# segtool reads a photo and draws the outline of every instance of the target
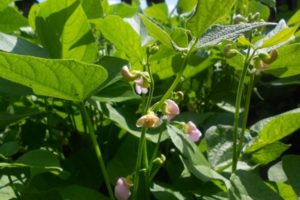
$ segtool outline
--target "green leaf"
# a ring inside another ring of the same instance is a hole
[[[284,78],[284,77],[288,77],[298,75],[300,74],[300,65],[298,60],[298,56],[300,53],[300,44],[293,44],[289,45],[283,46],[282,47],[278,49],[278,58],[271,64],[270,64],[266,70],[264,70],[265,73],[269,73],[277,77]]]
[[[98,65],[88,64],[72,60],[53,60],[12,54],[0,52],[0,77],[29,87],[38,95],[53,97],[69,100],[78,101],[82,101],[92,94],[91,93],[105,81],[107,77],[107,71]]]
[[[273,191],[274,190],[285,200],[298,200],[297,196],[293,189],[290,185],[283,183],[277,182],[275,183],[271,183],[273,187]]]
[[[92,62],[95,61],[97,54],[97,47],[86,15],[79,1],[73,0],[49,0],[40,4],[39,8],[35,8],[36,13],[34,18],[36,31],[44,47],[48,50],[51,57],[56,58],[76,59],[88,62]]]
[[[185,51],[188,49],[186,48],[182,48],[178,46],[177,45],[171,38],[169,34],[164,30],[155,22],[151,19],[143,15],[140,15],[144,24],[146,27],[149,35],[150,35],[167,47],[171,49],[174,49],[178,51]]]
[[[18,142],[16,141],[8,141],[10,142],[6,142],[0,146],[0,154],[1,154],[7,157],[11,156],[18,152],[18,151],[20,147]]]
[[[0,11],[6,8],[9,4],[10,3],[14,0],[3,0],[1,1],[0,2]]]
[[[20,27],[27,26],[28,24],[27,19],[20,14],[17,10],[16,8],[12,7],[9,6],[4,9],[0,10],[0,31],[3,32],[7,33],[11,33],[15,31],[19,30]]]
[[[9,96],[19,96],[34,95],[33,91],[30,88],[8,80],[1,78],[0,79],[0,93],[2,93]]]
[[[267,164],[272,161],[276,159],[285,151],[291,146],[280,142],[275,142],[265,146],[257,151],[251,154],[251,160],[255,162],[263,165]]]
[[[209,30],[200,38],[195,46],[197,48],[202,48],[204,47],[217,45],[217,44],[226,39],[227,40],[234,40],[240,36],[240,34],[244,33],[259,27],[270,25],[275,25],[275,23],[265,22],[256,22],[252,23],[245,23],[234,25],[216,25],[214,26]]]
[[[195,144],[195,143],[188,139],[187,135],[182,132],[182,131],[175,127],[170,125],[168,125],[167,128],[168,133],[172,142],[182,155],[184,159],[185,158],[192,161],[192,163],[207,166],[209,166],[209,164],[205,157],[204,156],[200,151],[199,149]]]
[[[48,53],[42,48],[34,44],[22,39],[12,35],[5,34],[0,32],[0,50],[17,54],[28,55],[30,55],[40,57],[48,57]]]
[[[80,0],[81,4],[82,7],[88,19],[90,19],[99,18],[103,16],[103,10],[102,6],[101,1],[97,0]]]
[[[217,0],[209,0],[211,1],[203,0],[198,0],[197,6],[195,12],[192,17],[191,17],[187,23],[187,28],[192,31],[191,32],[195,38],[199,38],[208,28],[214,24],[222,17],[228,13],[232,7],[234,2],[234,0],[221,1]]]
[[[278,182],[282,183],[287,182],[287,177],[283,169],[282,165],[282,161],[279,162],[270,167],[268,171],[268,179],[271,181]]]
[[[39,167],[43,168],[50,167],[61,167],[57,158],[52,152],[45,150],[33,150],[26,153],[16,160],[17,163],[25,164],[25,165],[33,167]]]
[[[207,153],[208,159],[213,168],[217,170],[223,168],[227,166],[229,166],[232,161],[232,154],[233,150],[232,147],[233,143],[232,138],[233,128],[230,126],[224,126],[218,125],[220,126],[213,126],[208,129],[205,134],[205,138],[207,150]]]
[[[282,198],[265,184],[264,183],[260,178],[260,177],[253,173],[254,172],[238,170],[231,177],[232,186],[229,191],[229,193],[230,199],[234,200],[234,199],[238,200],[242,199],[253,200],[263,199],[264,200],[282,200]]]
[[[145,16],[149,17],[166,24],[167,22],[168,24],[168,16],[169,12],[168,11],[168,7],[166,3],[159,3],[157,4],[153,4],[149,7],[147,7],[144,11]]]
[[[276,0],[260,0],[261,2],[267,5],[272,8],[276,8]]]
[[[16,197],[14,190],[10,184],[10,183],[9,179],[7,175],[1,175],[0,178],[0,200],[4,200],[15,199]]]
[[[262,19],[266,21],[270,20],[269,19],[270,14],[270,10],[268,6],[266,6],[258,1],[249,1],[247,12],[248,13],[244,16],[246,16],[250,14],[252,14],[252,15],[258,12],[260,15],[260,19]],[[272,1],[274,0],[270,0]]]
[[[277,45],[280,43],[283,43],[288,41],[293,37],[295,32],[297,29],[297,27],[293,27],[291,28],[287,28],[280,31],[273,36],[264,41],[264,42],[261,47],[264,48],[265,48]]]
[[[85,187],[74,185],[68,185],[68,186],[60,188],[57,189],[62,197],[62,199],[79,200],[106,200],[108,199],[96,191]]]
[[[253,139],[249,144],[249,145],[246,150],[247,154],[255,151],[269,144],[271,144],[291,134],[300,128],[300,108],[298,108],[275,116],[264,119],[260,121],[253,125],[250,129],[258,133],[258,136]]]
[[[132,86],[128,83],[128,81],[121,80],[106,87],[92,97],[94,99],[101,102],[122,102],[134,99],[140,99],[140,96],[136,94],[133,90]]]
[[[12,114],[5,112],[0,112],[0,128],[5,128],[6,126],[19,121],[28,117],[30,117],[41,113],[40,111],[36,109],[32,109],[28,108],[16,113]]]
[[[192,9],[196,6],[197,2],[197,0],[178,0],[177,7],[177,12],[180,14],[186,13],[192,11]]]
[[[300,24],[300,10],[299,10],[289,19],[288,24],[289,25]]]
[[[182,200],[194,198],[190,195],[185,195],[180,192],[162,185],[154,183],[151,189],[150,189],[152,194],[154,195],[157,200]]]
[[[282,160],[282,166],[286,175],[288,179],[288,183],[292,186],[298,197],[299,199],[300,195],[300,181],[299,183],[300,177],[299,171],[300,167],[300,156],[298,155],[286,155],[288,156],[284,156]]]
[[[126,3],[120,2],[122,3],[114,4],[109,6],[109,10],[108,14],[111,15],[117,15],[123,18],[126,18],[134,16],[138,11],[139,7],[134,5],[130,5]]]
[[[124,57],[129,60],[132,65],[139,65],[143,58],[144,52],[141,47],[141,40],[137,32],[127,23],[120,17],[118,16],[108,16],[103,19],[97,20],[95,23],[96,27],[101,31],[105,38],[115,45],[116,48],[125,55]]]

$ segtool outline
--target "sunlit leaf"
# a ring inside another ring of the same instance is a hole
[[[208,1],[204,0],[198,0],[197,6],[195,12],[192,17],[191,17],[187,23],[187,28],[192,31],[191,32],[195,38],[199,38],[208,28],[214,24],[222,17],[228,13],[232,7],[233,6],[234,0],[221,1],[217,0],[212,0]]]
[[[168,8],[167,4],[163,3],[158,3],[160,4],[151,4],[153,5],[149,7],[144,10],[144,14],[147,16],[152,18],[163,23],[167,23],[168,21]]]
[[[299,183],[300,177],[299,171],[300,165],[300,156],[298,155],[286,155],[288,156],[284,156],[282,160],[282,166],[286,175],[288,179],[288,183],[292,186],[298,197],[299,199],[300,195],[300,181]]]
[[[38,95],[61,98],[62,99],[77,101],[81,101],[87,98],[98,87],[107,79],[107,71],[98,65],[89,64],[71,60],[53,60],[34,57],[17,55],[8,53],[0,52],[0,77],[26,86],[32,88],[34,92]]]
[[[16,8],[12,7],[9,6],[1,10],[0,8],[0,31],[3,32],[7,33],[11,33],[15,31],[19,30],[20,27],[27,26],[28,24],[27,19],[20,14]]]

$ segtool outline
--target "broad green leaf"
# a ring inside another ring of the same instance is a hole
[[[282,166],[286,175],[288,179],[288,183],[292,186],[298,197],[299,199],[300,195],[300,181],[299,183],[300,177],[299,171],[300,167],[300,156],[298,155],[286,155],[288,156],[284,156],[282,160]]]
[[[276,182],[275,183],[271,183],[273,190],[274,190],[285,200],[298,200],[297,196],[293,189],[290,185],[284,183]]]
[[[106,39],[113,43],[117,50],[118,50],[123,53],[124,53],[124,57],[129,60],[132,65],[139,65],[143,58],[144,54],[144,52],[141,47],[141,40],[139,36],[135,30],[119,16],[108,16],[103,19],[97,20],[99,22],[95,22],[95,23],[98,29],[99,28]]]
[[[289,41],[291,37],[292,38],[294,34],[297,29],[297,27],[292,27],[294,28],[287,28],[280,31],[273,36],[264,41],[264,42],[261,47],[264,48],[265,48],[277,45],[280,43],[283,43]]]
[[[154,183],[151,189],[150,189],[152,194],[154,195],[157,200],[184,200],[193,198],[192,195],[182,194],[182,192],[174,190],[174,189],[166,187],[166,186]]]
[[[276,27],[269,32],[261,39],[254,44],[254,46],[258,49],[259,49],[256,53],[264,52],[268,52],[273,49],[276,49],[280,47],[294,39],[294,35],[290,33],[294,32],[292,31],[294,30],[289,28],[284,20],[280,20],[277,24]],[[267,45],[265,45],[265,42],[267,42]]]
[[[108,110],[107,117],[111,120],[117,123],[118,127],[119,126],[128,132],[137,137],[140,137],[141,131],[141,129],[136,127],[136,122],[138,118],[136,117],[135,116],[134,111],[130,110],[131,109],[121,108],[122,107],[115,108],[109,104],[106,104],[106,109]],[[146,138],[151,141],[155,143],[157,142],[160,129],[161,128],[157,128],[150,131],[146,134]],[[164,130],[163,131],[161,141],[165,141],[168,137]]]
[[[11,156],[18,152],[18,151],[20,147],[19,143],[16,141],[8,141],[10,142],[6,142],[0,146],[0,154],[1,154],[7,157]]]
[[[197,2],[197,0],[178,0],[177,7],[177,12],[180,14],[186,13],[192,11],[192,9],[196,6]]]
[[[103,102],[122,102],[134,99],[140,99],[140,96],[136,94],[132,87],[128,82],[128,81],[121,80],[106,87],[99,92],[95,94],[92,98],[98,101]]]
[[[205,136],[206,145],[207,149],[207,153],[208,159],[213,168],[217,170],[225,167],[229,165],[232,161],[232,149],[233,143],[232,138],[233,128],[230,126],[224,126],[218,125],[220,126],[213,126],[206,131]]]
[[[254,174],[253,172],[247,171],[238,170],[233,174],[232,175],[230,179],[232,183],[232,187],[230,188],[229,193],[230,199],[234,200],[234,199],[238,200],[243,199],[252,200],[256,200],[260,199],[265,200],[282,200],[282,198],[265,184],[258,175]]]
[[[123,18],[126,18],[134,16],[138,11],[139,7],[134,5],[130,5],[126,3],[120,2],[122,3],[114,4],[109,6],[109,10],[108,14],[111,15],[117,15]]]
[[[0,3],[0,11],[6,8],[9,4],[10,3],[14,0],[1,0]]]
[[[265,22],[255,22],[253,23],[245,23],[234,25],[216,25],[214,26],[209,30],[200,38],[195,46],[197,48],[202,48],[204,47],[217,45],[217,44],[226,39],[227,40],[234,40],[243,33],[254,29],[259,27],[271,25],[275,25],[275,23]]]
[[[34,95],[33,91],[30,88],[20,84],[10,81],[6,79],[0,78],[0,93],[11,96],[19,96]]]
[[[144,24],[146,27],[149,35],[150,35],[167,47],[171,49],[174,49],[178,51],[185,51],[188,49],[186,48],[182,48],[178,46],[177,45],[171,38],[169,34],[164,30],[155,22],[151,19],[143,15],[140,15]]]
[[[40,4],[39,9],[36,8],[35,19],[34,17],[36,31],[43,45],[48,51],[52,58],[56,58],[75,59],[90,62],[95,61],[97,54],[97,46],[94,38],[86,15],[79,1],[73,0],[49,0]]]
[[[188,46],[189,41],[188,40],[188,36],[186,30],[182,28],[179,28],[175,27],[171,33],[170,35],[173,41],[179,46],[183,48]]]
[[[287,177],[283,169],[282,165],[282,161],[281,161],[277,163],[272,166],[268,169],[268,177],[269,181],[279,182],[282,183],[287,182]]]
[[[80,0],[81,4],[82,7],[88,19],[90,19],[99,18],[103,16],[103,10],[101,2],[101,0]]]
[[[91,93],[105,81],[107,77],[107,71],[98,65],[84,63],[72,60],[54,60],[39,58],[28,56],[24,56],[1,52],[0,53],[0,77],[29,87],[38,95],[53,97],[69,100],[78,101],[82,101],[92,94]]]
[[[10,184],[10,183],[9,179],[7,175],[1,175],[0,178],[0,200],[4,200],[15,199],[16,197],[14,190]]]
[[[246,150],[247,154],[255,151],[269,144],[271,144],[291,134],[300,128],[300,109],[298,108],[275,116],[264,119],[254,124],[250,129],[258,133],[258,136],[253,139],[249,144],[249,145]]]
[[[228,13],[232,7],[234,2],[236,1],[232,0],[228,0],[224,1],[214,0],[206,1],[208,0],[198,0],[197,6],[195,12],[192,17],[191,17],[187,23],[187,28],[192,31],[191,32],[195,38],[199,38],[208,28],[214,24],[222,17]]]
[[[289,19],[288,24],[289,25],[300,24],[300,10],[299,10]]]
[[[282,47],[278,49],[278,58],[271,64],[270,64],[266,70],[264,70],[265,73],[269,73],[273,75],[281,78],[294,76],[300,74],[300,64],[298,60],[298,56],[300,53],[300,44],[290,44],[292,45],[287,45]]]
[[[276,6],[276,0],[260,0],[261,2],[269,6],[270,7],[275,8]]]
[[[36,109],[32,109],[28,108],[29,109],[24,109],[23,111],[13,114],[12,114],[5,112],[0,112],[0,128],[5,128],[6,126],[19,121],[28,117],[34,116],[35,115],[40,114],[40,111]]]
[[[22,39],[12,35],[5,34],[0,32],[0,50],[17,54],[28,55],[30,55],[40,57],[48,57],[48,53],[42,48],[34,44]]]
[[[250,14],[252,14],[252,15],[258,12],[260,15],[260,19],[262,19],[266,21],[270,20],[269,19],[270,13],[270,9],[265,5],[258,1],[249,1],[248,7],[248,11],[246,15],[246,16]],[[272,1],[274,0],[270,0]]]
[[[17,10],[16,8],[12,7],[9,6],[4,9],[0,10],[0,31],[3,32],[7,33],[11,33],[15,31],[19,30],[20,27],[27,26],[28,24],[27,19],[20,14]]]
[[[149,7],[144,10],[144,12],[145,16],[150,17],[156,20],[166,24],[167,22],[168,24],[168,7],[166,3],[161,3],[157,4],[151,4],[153,5]]]
[[[276,159],[281,156],[282,153],[288,149],[291,145],[289,145],[279,142],[274,142],[263,147],[257,151],[252,153],[251,154],[251,160],[255,162],[263,165],[267,164],[272,161]]]
[[[173,126],[169,125],[167,127],[168,133],[172,142],[182,155],[185,159],[191,160],[192,163],[196,165],[196,164],[206,166],[206,167],[210,165],[195,143],[188,139],[187,135],[184,133],[179,129]]]
[[[68,185],[68,186],[60,188],[57,189],[62,197],[62,199],[79,200],[107,200],[107,198],[102,195],[95,190],[89,189],[89,188],[77,185]]]
[[[19,163],[29,166],[34,167],[40,167],[44,168],[51,167],[60,167],[60,165],[58,159],[52,152],[45,150],[34,150],[26,153],[17,159],[16,162]]]

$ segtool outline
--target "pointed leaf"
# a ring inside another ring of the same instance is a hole
[[[105,81],[107,77],[107,71],[98,65],[84,63],[72,60],[55,60],[45,59],[27,56],[24,56],[0,52],[0,77],[30,87],[38,95],[53,97],[69,100],[78,101],[82,101],[88,97],[91,93]]]
[[[19,29],[20,27],[27,26],[28,24],[27,19],[20,14],[16,8],[12,7],[9,6],[4,9],[0,10],[0,31],[3,32],[7,33],[11,33],[14,31],[20,30]]]
[[[289,19],[288,24],[289,25],[300,24],[300,10],[299,10]]]
[[[234,40],[243,33],[259,27],[270,25],[276,25],[275,23],[265,22],[257,22],[253,23],[248,23],[233,25],[218,25],[214,26],[203,35],[198,41],[195,47],[197,48],[201,48],[215,45],[226,39],[227,40]]]
[[[282,166],[286,175],[288,179],[288,183],[292,186],[298,197],[299,199],[300,195],[300,176],[299,172],[300,166],[300,156],[298,155],[288,155],[282,158]]]
[[[258,136],[251,142],[250,143],[246,150],[247,153],[250,153],[259,149],[267,145],[275,142],[287,136],[300,128],[300,108],[298,108],[275,116],[264,119],[260,121],[253,125],[250,129],[258,133]]]
[[[31,14],[34,19],[36,31],[44,47],[48,50],[51,57],[56,58],[75,59],[90,62],[95,61],[97,54],[97,46],[94,38],[86,15],[79,1],[75,0],[49,0],[39,4],[39,7],[35,7],[35,15]]]
[[[177,7],[177,12],[180,14],[186,13],[192,11],[192,10],[197,4],[197,0],[178,0]]]
[[[222,17],[228,13],[232,7],[234,2],[236,1],[232,0],[228,0],[224,1],[214,0],[206,1],[208,0],[198,0],[198,1],[195,12],[192,17],[191,17],[187,23],[187,27],[192,33],[195,38],[199,38],[208,28],[214,24]]]
[[[0,50],[8,52],[11,52],[16,54],[29,55],[40,57],[48,57],[48,53],[42,48],[34,44],[22,39],[12,35],[5,34],[0,32]]]
[[[271,37],[264,41],[264,42],[261,47],[264,48],[265,48],[277,45],[281,43],[287,42],[288,41],[295,36],[294,35],[294,34],[297,29],[297,27],[293,27],[291,28],[287,28],[282,30],[277,33],[272,37]]]

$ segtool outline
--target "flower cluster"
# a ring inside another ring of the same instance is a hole
[[[123,67],[121,72],[124,79],[128,81],[134,81],[135,85],[135,89],[136,93],[140,95],[142,94],[146,94],[148,93],[148,89],[150,85],[149,82],[149,75],[147,72],[143,72],[135,70],[130,71],[127,65]]]

